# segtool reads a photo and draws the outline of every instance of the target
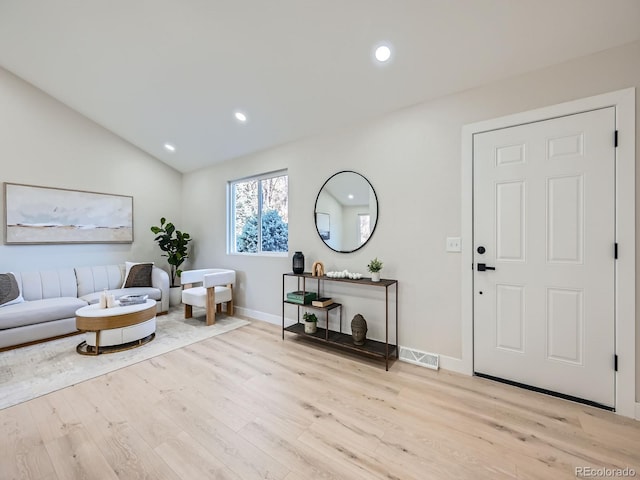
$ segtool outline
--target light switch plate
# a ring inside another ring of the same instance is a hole
[[[461,238],[459,237],[447,237],[446,242],[446,251],[449,252],[461,252]]]

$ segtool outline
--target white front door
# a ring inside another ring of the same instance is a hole
[[[614,138],[616,110],[612,107],[473,135],[474,213],[474,372],[574,397],[610,407],[615,407],[614,337],[615,155]]]

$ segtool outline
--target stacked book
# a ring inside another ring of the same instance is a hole
[[[314,292],[293,291],[295,292],[287,292],[287,299],[289,302],[301,304],[309,304],[317,298],[317,294]]]
[[[333,299],[329,297],[319,297],[311,302],[312,306],[319,307],[326,307],[334,303]]]

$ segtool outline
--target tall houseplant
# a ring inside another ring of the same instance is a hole
[[[152,226],[151,231],[157,235],[155,239],[162,251],[166,253],[161,255],[166,257],[170,268],[171,286],[176,288],[176,278],[181,276],[182,270],[179,268],[189,256],[188,253],[188,243],[192,240],[190,234],[176,229],[173,223],[167,222],[163,216],[160,220],[160,226]]]

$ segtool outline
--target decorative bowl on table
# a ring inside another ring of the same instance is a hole
[[[125,306],[145,303],[148,298],[148,295],[126,295],[119,298],[120,306]]]

